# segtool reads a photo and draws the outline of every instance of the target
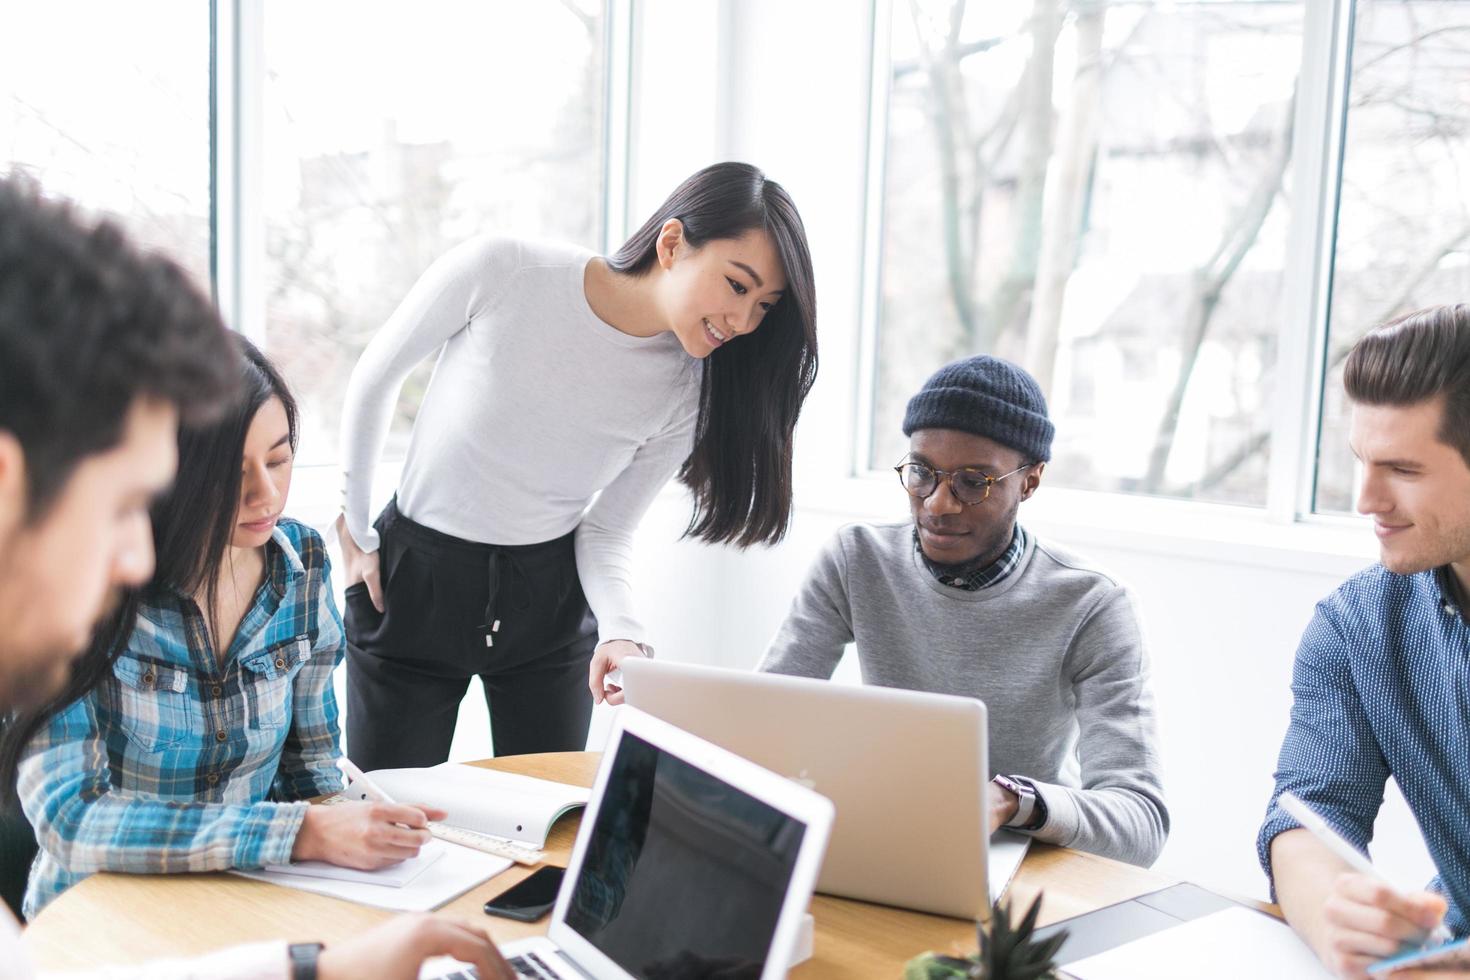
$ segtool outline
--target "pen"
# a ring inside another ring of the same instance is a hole
[[[345,756],[336,760],[336,765],[352,783],[358,784],[367,795],[379,803],[396,804],[396,800],[383,790]]]
[[[1346,862],[1355,870],[1391,885],[1387,878],[1361,853],[1329,826],[1324,819],[1309,807],[1298,797],[1288,791],[1281,794],[1278,801],[1282,808],[1300,823],[1334,854]],[[1443,944],[1453,939],[1451,934],[1441,921],[1429,934],[1430,941]]]

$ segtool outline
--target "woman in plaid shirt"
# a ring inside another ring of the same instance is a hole
[[[153,514],[157,567],[152,581],[111,616],[49,719],[37,722],[20,766],[19,793],[40,845],[24,904],[29,918],[75,882],[96,871],[155,873],[250,868],[308,858],[369,870],[412,857],[429,838],[426,821],[444,815],[418,807],[360,803],[334,807],[309,807],[304,800],[339,790],[340,727],[331,674],[343,656],[343,630],[330,585],[330,564],[319,533],[282,515],[289,488],[297,431],[295,402],[278,373],[255,347],[241,338],[247,396],[233,414],[215,425],[180,433],[178,480]]]

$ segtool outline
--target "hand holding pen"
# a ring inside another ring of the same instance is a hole
[[[443,812],[425,806],[401,804],[393,800],[346,759],[340,759],[337,764],[372,800],[333,805],[307,807],[291,853],[292,860],[320,860],[336,865],[364,870],[377,870],[417,856],[421,847],[432,839],[428,826],[430,821],[445,818]]]
[[[1288,917],[1334,975],[1355,980],[1367,980],[1374,969],[1405,956],[1438,949],[1449,934],[1442,922],[1448,906],[1444,896],[1428,891],[1403,892],[1388,882],[1364,855],[1335,832],[1322,818],[1295,795],[1283,793],[1277,803],[1301,825],[1301,830],[1280,836],[1273,844],[1273,859],[1290,855],[1294,870],[1289,878],[1280,870],[1277,885]],[[1300,874],[1310,868],[1312,885]],[[1295,904],[1295,919],[1287,900]]]
[[[1343,860],[1356,871],[1397,892],[1392,884],[1365,856],[1329,826],[1323,818],[1291,792],[1283,792],[1277,800],[1282,808],[1312,834],[1335,855]],[[1441,922],[1429,932],[1428,941],[1433,944],[1448,942],[1452,937],[1448,929]]]

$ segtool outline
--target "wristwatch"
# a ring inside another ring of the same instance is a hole
[[[291,970],[290,976],[292,980],[317,980],[318,974],[318,961],[320,953],[324,949],[324,944],[318,942],[292,944],[288,946],[288,954]]]
[[[1048,815],[1044,800],[1040,796],[1031,782],[1023,777],[1013,775],[1009,776],[998,774],[992,779],[996,784],[1014,794],[1018,800],[1017,813],[1004,825],[1011,828],[1032,831],[1037,830],[1044,826]]]

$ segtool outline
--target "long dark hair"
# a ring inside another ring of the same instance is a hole
[[[776,544],[785,534],[790,520],[792,492],[792,448],[796,421],[817,374],[816,306],[813,270],[803,222],[785,189],[750,164],[729,162],[709,166],[686,179],[606,263],[619,274],[648,275],[657,261],[656,247],[661,227],[672,218],[682,222],[684,240],[695,249],[713,240],[736,238],[762,228],[773,241],[787,279],[786,289],[756,331],[714,351],[704,359],[694,445],[678,476],[694,497],[694,510],[685,535],[712,543],[732,543],[742,548],[757,543]]]
[[[78,659],[64,691],[42,706],[11,717],[0,743],[0,776],[7,794],[14,793],[19,760],[24,747],[49,719],[99,687],[130,640],[142,602],[174,594],[201,595],[212,638],[219,637],[214,618],[219,579],[236,522],[241,482],[240,469],[247,433],[258,409],[273,396],[282,401],[288,421],[290,444],[294,452],[298,434],[296,402],[278,371],[254,344],[240,335],[232,335],[240,362],[238,373],[240,394],[224,417],[206,426],[182,426],[178,439],[178,471],[170,490],[150,508],[156,564],[152,579],[140,589],[125,592],[118,606],[101,622],[86,652]]]

